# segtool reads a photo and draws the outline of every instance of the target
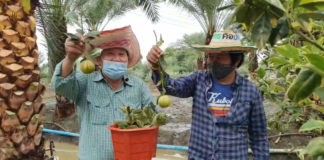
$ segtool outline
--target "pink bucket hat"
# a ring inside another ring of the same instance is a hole
[[[126,26],[124,27],[100,32],[100,36],[90,41],[90,43],[95,46],[94,47],[103,49],[116,48],[122,48],[126,50],[127,50],[129,58],[128,64],[128,68],[134,67],[140,60],[141,58],[139,43],[136,37],[131,28],[131,26]]]

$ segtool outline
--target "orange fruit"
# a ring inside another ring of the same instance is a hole
[[[84,60],[81,64],[80,68],[81,70],[84,74],[88,74],[92,73],[95,69],[95,66],[93,62],[89,60]]]
[[[171,100],[169,96],[165,95],[161,96],[158,98],[158,105],[162,108],[166,108],[170,106],[171,104]]]

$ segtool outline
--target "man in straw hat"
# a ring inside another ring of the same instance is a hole
[[[66,55],[65,59],[56,66],[52,81],[52,86],[55,90],[55,92],[74,101],[77,106],[77,111],[80,127],[79,154],[80,160],[114,160],[113,148],[111,140],[111,135],[107,128],[108,125],[112,125],[116,121],[124,120],[124,115],[119,107],[124,106],[129,106],[140,109],[147,106],[154,101],[150,91],[142,80],[133,76],[126,74],[127,69],[135,66],[141,59],[139,44],[130,26],[101,32],[99,37],[90,42],[96,47],[103,49],[100,56],[95,59],[99,65],[100,70],[94,72],[90,74],[84,74],[76,71],[74,67],[74,63],[79,56],[84,52],[84,47],[71,41],[68,37],[65,43]]]
[[[236,69],[243,63],[244,53],[256,50],[254,47],[241,45],[240,36],[231,31],[225,31],[223,32],[215,32],[209,45],[194,45],[193,48],[208,53],[208,57],[207,61],[208,67],[207,71],[198,71],[186,77],[182,77],[177,79],[173,79],[166,75],[167,86],[166,87],[166,94],[184,98],[189,97],[193,97],[193,103],[191,133],[188,152],[189,160],[242,160],[248,159],[248,136],[253,155],[253,160],[265,160],[269,159],[269,143],[267,137],[267,125],[262,100],[262,96],[258,88],[249,81],[237,73]],[[147,55],[147,59],[152,66],[157,66],[159,57],[162,53],[161,49],[154,45]],[[153,72],[152,78],[154,83],[158,82],[160,78],[159,72],[157,72],[157,68],[152,67]]]

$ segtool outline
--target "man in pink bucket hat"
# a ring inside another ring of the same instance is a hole
[[[56,66],[52,81],[52,87],[56,93],[72,100],[76,103],[80,127],[79,154],[80,160],[114,160],[114,155],[110,132],[107,127],[117,121],[124,120],[124,115],[119,107],[124,106],[129,106],[140,109],[149,105],[154,99],[150,91],[142,80],[136,77],[127,74],[127,69],[135,66],[140,61],[141,57],[139,45],[137,39],[130,26],[101,32],[99,36],[89,42],[96,48],[101,48],[103,52],[95,59],[100,69],[90,74],[85,74],[76,71],[74,64],[77,58],[81,56],[85,47],[71,41],[68,37],[65,43],[66,55],[65,59]]]
[[[258,88],[245,78],[239,75],[236,70],[242,63],[244,59],[244,53],[256,50],[255,47],[242,45],[240,35],[228,30],[221,32],[215,32],[209,45],[193,45],[192,47],[200,51],[206,52],[208,55],[207,63],[208,67],[207,71],[198,71],[186,77],[182,77],[177,79],[173,79],[166,75],[167,86],[166,87],[166,94],[184,98],[189,97],[193,97],[191,132],[189,143],[188,156],[188,160],[248,160],[248,147],[250,146],[252,150],[254,160],[269,160],[269,143],[267,137],[267,126],[266,119],[262,102],[262,96]],[[153,46],[147,56],[147,60],[152,64],[152,78],[154,83],[158,82],[160,78],[159,73],[155,67],[162,52],[157,46]]]

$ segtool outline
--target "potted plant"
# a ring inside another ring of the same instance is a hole
[[[125,121],[117,121],[114,125],[108,126],[108,129],[111,130],[112,141],[114,149],[115,160],[150,160],[156,155],[157,139],[159,126],[166,123],[166,118],[165,114],[156,114],[155,109],[155,105],[151,104],[150,106],[142,109],[133,109],[129,106],[125,107],[121,107],[121,109],[126,115]]]

